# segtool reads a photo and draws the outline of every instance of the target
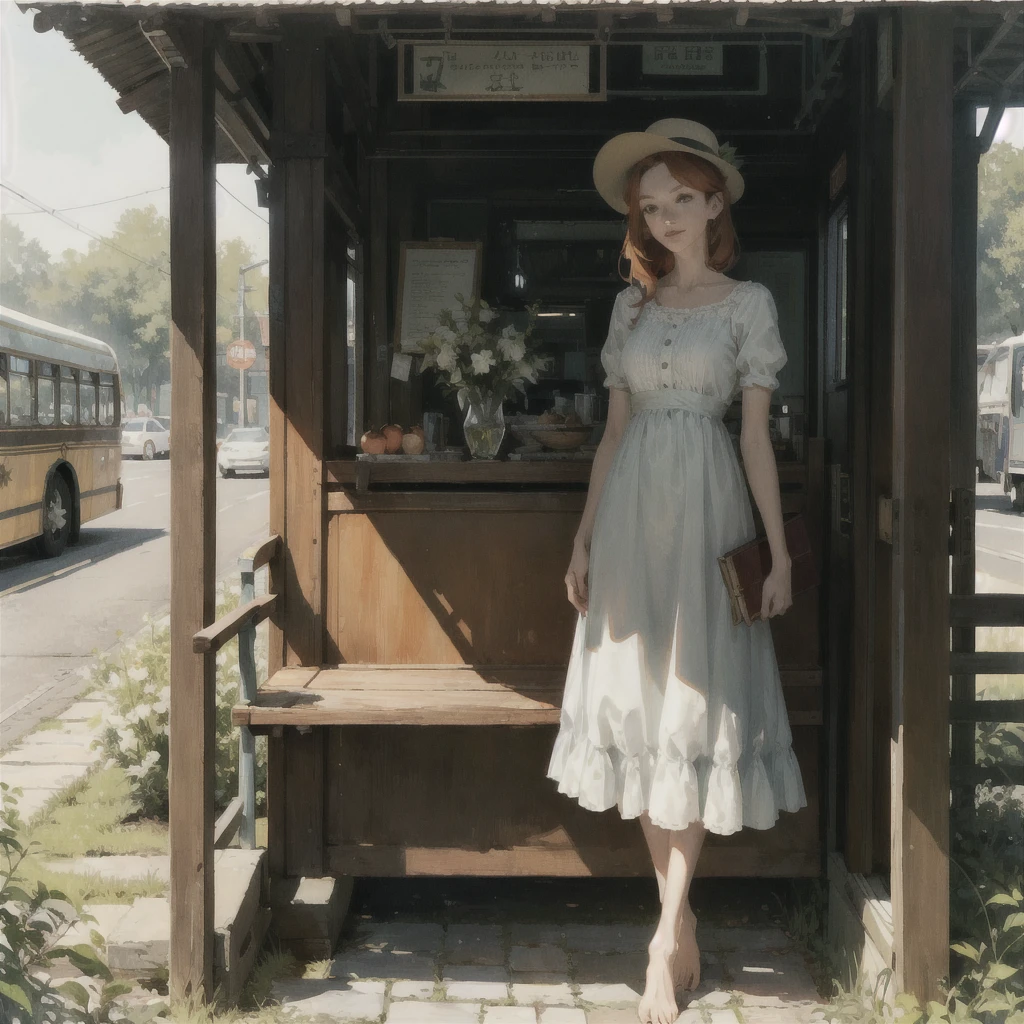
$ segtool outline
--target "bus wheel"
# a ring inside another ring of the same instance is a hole
[[[1014,482],[1012,502],[1012,507],[1015,511],[1024,512],[1024,478],[1016,478]]]
[[[153,459],[155,455],[155,444],[151,441],[146,441],[143,448],[143,458],[148,461]]]
[[[43,504],[43,532],[38,541],[40,551],[44,557],[57,557],[63,553],[69,541],[72,530],[73,510],[70,488],[61,473],[54,473],[46,489]]]

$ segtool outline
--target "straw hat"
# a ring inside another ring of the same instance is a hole
[[[646,156],[665,151],[688,152],[703,158],[720,168],[725,177],[727,196],[730,203],[734,203],[742,196],[744,189],[743,177],[729,157],[735,158],[730,147],[719,147],[717,137],[710,129],[695,121],[669,117],[653,123],[644,132],[629,132],[615,136],[602,146],[594,161],[593,176],[596,189],[611,207],[621,213],[628,213],[628,207],[623,197],[629,172],[633,165]]]

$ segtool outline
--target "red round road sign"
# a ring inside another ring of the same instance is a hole
[[[256,359],[256,350],[253,344],[247,340],[236,340],[228,343],[226,359],[228,366],[236,369],[243,370],[252,367]]]

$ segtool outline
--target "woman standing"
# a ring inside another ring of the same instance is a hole
[[[547,773],[563,792],[594,812],[617,806],[623,819],[640,818],[655,868],[663,907],[650,945],[646,987],[637,1012],[643,1024],[670,1024],[678,1014],[674,990],[697,988],[701,967],[688,891],[706,831],[727,835],[746,827],[767,830],[785,812],[807,806],[795,754],[768,619],[791,606],[790,560],[784,537],[777,470],[768,430],[770,397],[786,359],[772,296],[764,286],[725,277],[738,258],[729,206],[743,195],[743,177],[720,155],[716,135],[696,121],[668,119],[606,142],[594,161],[594,184],[611,207],[629,216],[624,252],[630,262],[630,285],[617,295],[601,357],[611,395],[606,430],[594,460],[588,497],[566,578],[569,601],[579,610],[558,731]],[[717,556],[756,537],[752,513],[739,461],[721,417],[742,388],[742,463],[769,539],[773,564],[763,590],[762,617],[750,626],[734,623]]]

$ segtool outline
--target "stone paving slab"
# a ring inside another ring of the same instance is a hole
[[[509,963],[512,971],[551,972],[563,972],[569,969],[565,950],[554,945],[545,944],[534,946],[512,946],[509,955]]]
[[[435,985],[433,980],[399,980],[393,982],[390,995],[390,999],[411,999],[430,1000],[433,993]]]
[[[92,931],[98,931],[107,942],[117,925],[130,909],[130,904],[84,904],[81,910],[95,918],[95,922],[78,922],[70,928],[61,941],[61,945],[72,945],[91,942],[90,936]]]
[[[567,982],[559,984],[544,984],[516,983],[511,984],[511,994],[516,1003],[520,1005],[534,1005],[538,1004],[570,1006],[574,1005],[574,999],[570,986]]]
[[[5,773],[8,767],[44,765],[60,765],[89,766],[101,759],[102,753],[99,749],[91,747],[91,737],[79,737],[77,742],[68,742],[53,744],[33,744],[16,748],[0,758],[0,773]]]
[[[697,932],[697,941],[701,949],[714,950],[746,950],[762,952],[791,950],[795,942],[779,928],[730,927],[708,926],[698,921]]]
[[[588,952],[577,952],[572,955],[576,980],[581,984],[597,983],[612,984],[621,982],[642,984],[645,978],[648,960],[646,954],[637,952],[604,954]]]
[[[738,953],[726,958],[725,969],[730,974],[732,989],[744,994],[748,1001],[753,997],[765,996],[791,1000],[806,1000],[815,996],[815,986],[805,964],[793,954],[775,956],[760,954]]]
[[[411,953],[397,953],[386,950],[360,950],[340,955],[334,962],[333,972],[336,977],[343,978],[412,980],[423,981],[433,981],[435,974],[434,959],[421,954]]]
[[[495,1006],[485,1007],[484,1014],[484,1024],[537,1024],[537,1011],[531,1007]]]
[[[94,732],[85,720],[63,721],[60,728],[38,730],[20,738],[12,751],[24,747],[58,744],[66,742],[81,742],[85,740],[91,742]]]
[[[451,964],[470,964],[499,965],[504,962],[505,956],[502,929],[500,925],[451,924],[446,931],[443,950],[447,962]]]
[[[90,767],[86,765],[47,764],[43,765],[12,765],[7,763],[0,765],[0,780],[12,788],[21,787],[26,793],[30,790],[49,790],[50,794],[69,785],[86,775]],[[25,815],[21,807],[22,803],[19,798],[19,807],[24,821]]]
[[[565,929],[561,926],[513,922],[507,927],[512,946],[550,945],[565,946]]]
[[[501,965],[471,965],[455,964],[444,967],[442,978],[443,983],[459,982],[492,983],[496,982],[506,984],[512,980],[509,969]]]
[[[164,898],[138,898],[107,937],[107,961],[112,971],[135,973],[168,966],[170,935],[170,916],[168,900]]]
[[[481,1008],[479,1004],[465,1003],[445,1003],[397,1002],[390,1005],[385,1024],[477,1024],[480,1016]]]
[[[495,1002],[505,1000],[509,997],[508,984],[501,982],[452,981],[445,984],[446,997],[451,1000],[465,1001],[472,1000],[491,1001]]]
[[[63,722],[69,722],[76,721],[88,723],[102,714],[109,706],[105,700],[90,700],[86,699],[73,704],[56,718]]]
[[[642,989],[623,982],[618,983],[579,983],[579,999],[587,1003],[594,1004],[604,1007],[636,1006],[642,994]]]
[[[383,1013],[385,997],[385,983],[376,981],[362,981],[340,982],[336,980],[290,980],[275,983],[270,994],[293,1012],[307,1015],[325,1014],[338,1021],[376,1019]]]
[[[387,924],[361,924],[357,929],[353,945],[365,948],[387,948],[394,952],[433,952],[443,947],[444,937],[443,925],[430,923],[389,923]]]
[[[18,812],[22,823],[26,822],[39,812],[54,795],[55,790],[41,789],[26,789],[18,798]],[[0,781],[6,781],[1,772]]]
[[[569,925],[564,928],[565,946],[570,950],[610,953],[622,953],[646,950],[654,930],[645,926],[622,925]]]
[[[587,1024],[586,1016],[583,1010],[576,1008],[554,1007],[546,1007],[539,1010],[538,1017],[539,1024]]]

